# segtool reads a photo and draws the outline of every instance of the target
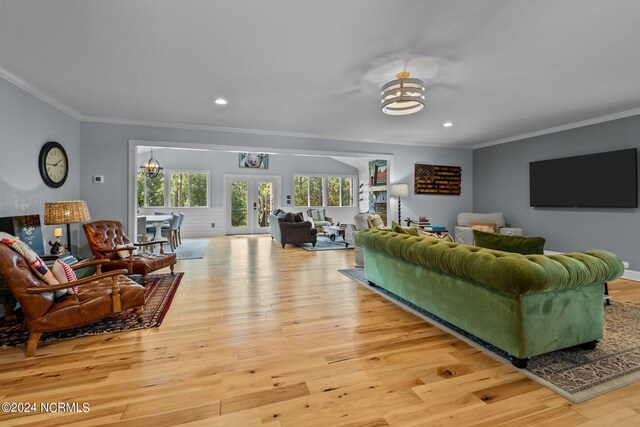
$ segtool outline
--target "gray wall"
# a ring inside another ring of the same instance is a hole
[[[57,109],[45,103],[0,77],[0,147],[3,151],[0,155],[0,217],[28,214],[39,214],[43,223],[44,202],[78,199],[80,194],[80,122]],[[69,175],[64,185],[57,189],[47,187],[41,179],[38,168],[38,159],[40,150],[43,144],[52,140],[59,142],[66,150],[69,160]],[[52,226],[43,226],[43,236],[47,251],[47,243],[52,237]],[[72,225],[73,243],[77,242],[78,225]]]
[[[426,215],[435,223],[453,227],[457,213],[471,210],[473,201],[472,170],[472,151],[465,149],[452,149],[384,144],[251,134],[112,124],[86,122],[81,125],[82,161],[80,194],[87,201],[91,210],[99,213],[99,217],[116,219],[127,223],[127,172],[128,140],[170,141],[174,142],[252,147],[269,147],[287,149],[329,150],[335,152],[367,152],[373,157],[380,153],[393,153],[393,159],[390,171],[390,182],[405,182],[413,184],[413,170],[415,162],[462,166],[463,175],[461,196],[439,196],[411,195],[402,201],[403,217]],[[94,175],[105,175],[105,183],[100,185],[93,184],[90,177]],[[391,212],[397,212],[396,201],[392,199]]]
[[[538,235],[547,238],[546,249],[557,251],[579,251],[596,248],[612,251],[630,263],[631,270],[640,270],[640,217],[638,209],[572,208],[535,208],[529,206],[529,162],[636,147],[640,147],[640,116],[631,117],[514,142],[474,150],[474,212],[504,212],[508,222],[517,227],[523,227],[526,235]],[[603,170],[594,173],[608,173]]]
[[[187,169],[208,170],[210,174],[210,191],[209,198],[211,207],[223,207],[223,178],[224,174],[265,175],[276,175],[282,177],[281,199],[280,204],[286,208],[286,194],[292,195],[293,182],[292,177],[294,173],[338,174],[358,176],[357,169],[330,158],[323,157],[298,156],[279,154],[273,154],[269,156],[269,169],[238,168],[238,153],[215,151],[201,151],[166,149],[154,149],[154,156],[164,169]],[[141,164],[151,156],[148,150],[137,156],[136,165]]]

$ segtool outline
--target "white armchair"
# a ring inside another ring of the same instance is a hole
[[[473,230],[470,226],[470,222],[475,223],[479,222],[496,224],[496,232],[505,235],[522,236],[524,231],[520,228],[514,228],[509,226],[506,222],[503,213],[459,213],[457,219],[457,224],[455,227],[455,242],[470,245],[474,245]]]
[[[359,231],[365,230],[369,228],[369,218],[380,218],[378,214],[364,213],[360,213],[354,216],[354,224],[349,224],[345,231],[345,241],[350,245],[354,247],[355,261],[357,267],[363,267],[364,265],[363,248],[355,244],[355,237]]]

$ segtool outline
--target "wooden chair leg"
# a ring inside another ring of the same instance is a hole
[[[135,311],[137,318],[138,322],[141,323],[143,322],[143,308],[141,307],[139,307],[135,309]]]
[[[118,277],[113,275],[112,280],[112,295],[113,311],[114,313],[122,311],[122,306],[121,302],[120,291],[118,281]]]
[[[31,332],[29,336],[26,351],[26,357],[31,357],[35,355],[39,340],[42,336],[42,332]]]
[[[175,264],[172,264],[170,267],[171,274],[174,275],[175,275],[174,268],[175,270]]]
[[[143,285],[146,285],[148,280],[147,275],[146,273],[143,273],[141,277],[141,281]]]

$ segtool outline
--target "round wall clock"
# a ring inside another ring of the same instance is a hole
[[[61,187],[66,181],[68,174],[68,157],[62,145],[57,142],[51,141],[43,145],[40,151],[38,163],[39,163],[39,171],[44,182],[47,186],[55,188]]]

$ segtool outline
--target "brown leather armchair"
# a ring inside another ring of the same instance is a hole
[[[73,265],[73,270],[91,265],[97,265],[96,274],[76,281],[57,285],[47,285],[33,274],[25,258],[4,244],[0,242],[0,270],[10,290],[21,306],[30,335],[28,341],[26,352],[27,357],[35,355],[38,342],[43,332],[62,330],[83,326],[125,309],[135,308],[140,322],[144,303],[144,288],[122,274],[128,270],[114,270],[108,273],[101,273],[100,265],[108,264],[109,260],[97,260],[84,262]],[[78,294],[66,294],[58,298],[54,298],[53,291],[78,286]]]
[[[127,236],[121,223],[117,221],[101,220],[82,225],[92,252],[96,259],[107,259],[111,262],[103,266],[103,270],[110,270],[126,268],[129,274],[141,274],[143,283],[147,281],[147,274],[162,268],[169,267],[173,275],[176,261],[176,253],[164,253],[163,244],[167,240],[159,240],[140,243],[133,243],[134,247],[129,248],[129,258],[121,258],[118,253],[122,248],[116,250],[116,246],[131,244],[131,240]],[[136,247],[141,248],[157,244],[161,247],[159,253],[139,254],[132,254]]]

